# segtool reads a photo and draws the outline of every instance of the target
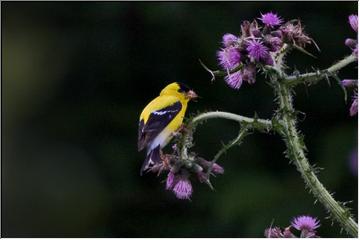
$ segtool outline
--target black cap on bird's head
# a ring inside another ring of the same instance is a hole
[[[165,87],[161,92],[160,95],[176,95],[182,98],[184,98],[184,100],[193,100],[199,97],[198,96],[198,95],[186,85],[182,83],[178,82],[173,82]]]
[[[185,84],[180,82],[175,82],[178,84],[179,88],[178,92],[185,94],[186,97],[191,100],[199,98],[198,97],[198,95]]]
[[[177,91],[182,92],[187,92],[191,90],[186,84],[179,82],[175,82],[178,84],[179,88],[179,90]]]

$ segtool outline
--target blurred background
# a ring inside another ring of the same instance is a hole
[[[324,210],[305,189],[300,175],[283,155],[285,148],[280,136],[255,133],[247,137],[241,147],[231,149],[219,162],[225,167],[225,174],[212,180],[217,191],[211,191],[206,185],[193,181],[194,192],[191,201],[181,201],[164,188],[164,175],[147,174],[140,178],[139,169],[144,158],[144,152],[137,153],[137,135],[138,117],[143,107],[167,84],[174,81],[188,83],[203,99],[190,105],[189,113],[208,110],[221,110],[252,116],[256,113],[263,118],[270,118],[274,109],[273,93],[263,77],[258,76],[255,86],[244,84],[239,91],[228,88],[221,78],[211,84],[209,74],[198,63],[199,58],[213,69],[217,68],[216,55],[223,34],[227,32],[238,34],[242,20],[252,19],[268,11],[275,11],[285,19],[300,18],[306,26],[306,32],[313,37],[322,50],[318,54],[313,46],[306,48],[317,55],[318,60],[294,51],[287,60],[291,70],[311,71],[312,67],[325,68],[351,52],[343,43],[347,37],[356,37],[347,21],[347,16],[357,12],[357,2],[213,2],[209,3],[171,2],[138,3],[124,2],[2,2],[2,131],[2,237],[263,237],[264,229],[272,224],[286,228],[294,215],[309,214],[322,220],[319,235],[323,237],[346,237],[336,223],[332,226]],[[318,176],[339,201],[354,201],[349,204],[357,218],[357,169],[352,168],[351,155],[357,149],[357,117],[349,117],[349,102],[345,103],[342,90],[332,81],[331,87],[324,81],[313,87],[298,86],[296,90],[295,108],[305,113],[299,126],[305,137],[310,162],[325,169]],[[199,127],[195,135],[196,145],[194,149],[204,157],[211,159],[224,141],[233,138],[237,132],[237,124],[223,120],[212,120]],[[340,72],[340,78],[357,78],[356,66],[352,65]]]

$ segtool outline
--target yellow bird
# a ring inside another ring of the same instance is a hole
[[[182,124],[189,100],[197,98],[197,94],[184,84],[182,83],[175,82],[168,85],[161,91],[160,95],[151,101],[143,110],[140,116],[138,134],[138,151],[143,150],[146,146],[147,152],[146,158],[140,170],[140,175],[152,165],[161,162],[161,149],[166,146],[173,136],[173,135],[179,128]]]

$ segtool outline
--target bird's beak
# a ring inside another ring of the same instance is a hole
[[[188,99],[193,100],[197,99],[198,97],[198,96],[194,91],[190,90],[189,92],[188,90],[187,97]]]

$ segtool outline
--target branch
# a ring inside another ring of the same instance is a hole
[[[216,154],[211,162],[211,164],[207,171],[207,176],[208,178],[212,170],[214,164],[224,153],[232,147],[236,145],[241,143],[241,142],[248,134],[249,126],[245,125],[245,126],[240,128],[238,136],[232,140],[227,144],[222,147]]]
[[[208,112],[197,115],[199,116],[194,117],[190,123],[191,125],[195,125],[203,121],[214,118],[221,118],[236,121],[240,123],[241,124],[251,124],[252,127],[261,130],[270,130],[272,127],[272,123],[270,120],[266,120],[262,119],[245,117],[243,116],[231,113],[218,111],[214,111],[212,112]]]
[[[215,118],[219,118],[232,120],[237,122],[241,125],[245,125],[246,129],[251,128],[257,129],[261,131],[268,131],[272,129],[273,125],[271,121],[262,119],[245,117],[243,116],[231,113],[218,111],[214,111],[212,112],[208,112],[200,114],[192,119],[188,125],[187,129],[185,130],[181,140],[181,146],[180,155],[182,160],[188,159],[188,154],[187,150],[193,146],[193,134],[195,130],[196,125],[206,120]],[[233,145],[237,142],[234,143]]]
[[[334,74],[341,69],[345,67],[351,63],[357,61],[357,60],[356,56],[352,55],[350,55],[328,68],[324,70],[320,70],[315,72],[298,75],[293,75],[285,78],[285,84],[291,87],[295,86],[302,83],[310,84],[314,84],[323,79]]]
[[[210,73],[212,77],[211,80],[212,81],[214,81],[216,77],[223,77],[238,71],[242,69],[243,68],[243,64],[239,64],[239,66],[238,66],[233,69],[228,71],[214,70],[209,69],[199,58],[199,61],[202,66],[206,71]]]
[[[294,110],[292,100],[291,89],[286,84],[278,82],[274,87],[279,100],[279,106],[282,111],[278,117],[283,120],[279,123],[284,127],[279,133],[283,136],[287,147],[287,155],[296,166],[310,191],[315,197],[325,208],[330,214],[332,218],[338,222],[344,230],[354,237],[357,237],[358,231],[358,227],[351,214],[349,209],[345,208],[342,204],[336,201],[319,180],[305,155],[305,150],[306,148],[296,127],[296,119],[294,116]],[[336,69],[336,67],[332,67],[332,69]]]
[[[179,167],[183,164],[191,166],[193,162],[194,158],[189,153],[188,155],[188,151],[193,145],[193,134],[197,125],[198,124],[206,120],[215,118],[226,119],[235,121],[239,123],[241,127],[239,134],[235,139],[231,141],[226,145],[217,153],[212,161],[210,166],[207,172],[207,180],[212,169],[213,165],[218,159],[224,153],[230,148],[241,141],[247,134],[247,130],[252,128],[261,131],[269,131],[274,127],[272,121],[262,119],[245,117],[240,115],[235,114],[226,112],[214,111],[200,114],[192,119],[188,124],[187,128],[183,132],[182,137],[180,141],[180,148],[179,157],[180,155]],[[210,181],[205,182],[212,188]],[[275,126],[279,126],[276,123]]]

